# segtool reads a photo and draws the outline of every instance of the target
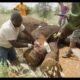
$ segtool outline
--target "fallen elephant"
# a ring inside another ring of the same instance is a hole
[[[43,35],[39,35],[39,38],[36,40],[38,41],[40,45],[39,44],[40,47],[39,48],[35,46],[37,46],[34,42],[34,46],[33,49],[29,49],[26,51],[25,51],[23,55],[27,63],[31,66],[36,67],[41,64],[42,60],[43,61],[46,54],[46,50],[44,48],[45,37]]]
[[[53,37],[52,34],[57,33],[60,29],[61,28],[56,25],[50,25],[45,22],[43,22],[34,18],[33,18],[29,16],[26,17],[23,17],[23,23],[27,30],[28,31],[33,35],[33,36],[35,40],[37,35],[38,37],[38,34],[43,34],[46,38],[46,40],[50,42],[53,41]],[[28,35],[27,34],[27,38],[23,33],[20,33],[18,40],[21,40],[23,38],[25,39],[21,41],[23,41],[27,42],[32,43],[32,41]],[[62,37],[61,42],[63,38],[63,41],[66,37],[72,33],[72,31],[67,28],[65,28],[62,34],[61,39]],[[41,27],[39,29],[39,26],[43,26]]]
[[[31,32],[36,29],[39,25],[45,26],[48,25],[46,22],[43,22],[37,19],[30,16],[23,16],[23,23],[26,28],[29,32]]]
[[[31,32],[32,35],[36,41],[36,39],[39,39],[42,40],[44,42],[44,41],[47,41],[49,43],[49,42],[53,42],[54,41],[54,37],[53,36],[54,33],[57,33],[60,30],[60,27],[57,26],[56,25],[50,25],[48,24],[46,26],[43,26],[39,28],[39,27],[38,27]],[[46,51],[45,50],[42,52],[43,53],[43,55],[40,55],[44,57],[40,60],[40,57],[38,57],[38,56],[40,56],[39,54],[36,54],[35,51],[32,49],[32,50],[28,50],[24,53],[24,57],[26,59],[27,62],[31,62],[32,63],[32,65],[36,66],[39,65],[43,61],[46,54]],[[66,29],[64,30],[62,37],[65,37],[68,36],[70,34],[70,30]],[[40,35],[42,35],[45,38],[45,40],[42,39],[40,39]],[[27,38],[24,39],[27,40]],[[28,43],[30,40],[28,40]],[[40,40],[39,42],[41,42]],[[40,25],[40,24],[39,24]],[[29,27],[29,26],[28,26]],[[26,27],[27,28],[27,27]],[[36,57],[37,56],[37,57]]]
[[[61,77],[62,75],[61,76],[62,68],[58,61],[59,59],[59,51],[57,45],[57,43],[55,42],[50,42],[49,45],[51,49],[51,53],[46,54],[48,53],[44,50],[43,49],[41,53],[43,53],[39,55],[39,53],[36,53],[34,49],[31,51],[29,50],[24,53],[24,58],[25,58],[27,63],[31,66],[34,67],[38,67],[39,66],[42,72],[47,74],[48,77]],[[26,54],[26,52],[27,52],[27,53]]]
[[[45,68],[47,71],[46,66],[47,64],[48,66],[48,67],[52,68],[51,69],[56,67],[57,69],[56,73],[47,74],[51,77],[57,76],[60,77],[61,75],[60,71],[61,73],[61,67],[59,63],[58,62],[59,57],[57,56],[60,56],[56,53],[58,53],[57,50],[58,52],[57,47],[57,46],[52,43],[54,47],[53,48],[53,52],[50,54],[48,54],[47,54],[45,50],[41,50],[43,51],[41,53],[43,54],[37,54],[34,49],[30,49],[26,51],[25,52],[23,55],[27,63],[31,66],[36,67],[40,65],[41,65],[41,68],[45,73],[45,70],[43,70]],[[45,38],[45,40],[41,39],[43,42],[45,41],[49,42],[48,43],[53,41],[53,34],[58,32],[60,28],[58,26],[54,25],[45,25],[47,26],[43,26],[39,28],[38,27],[31,32],[31,33],[35,40],[38,39],[40,39],[40,34],[41,35]],[[68,33],[63,34],[63,37],[66,37],[69,33],[70,35],[70,31],[67,29],[65,29],[64,33],[65,31]],[[50,64],[48,65],[47,63],[48,63]],[[55,70],[52,71],[55,72]],[[48,55],[49,55],[49,59],[48,56]],[[53,54],[54,53],[56,54]],[[49,63],[50,62],[52,63]]]
[[[28,32],[33,33],[31,32],[40,26],[44,26],[42,27],[49,25],[45,22],[43,22],[34,18],[30,17],[32,16],[27,16],[25,17],[24,15],[23,20],[23,24]],[[23,32],[21,32],[18,37],[18,41],[26,42],[31,43],[32,43],[32,42],[31,38],[27,35],[27,38],[24,33],[23,35]],[[23,39],[24,39],[24,40],[23,41]]]

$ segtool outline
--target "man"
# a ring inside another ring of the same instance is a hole
[[[69,19],[68,20],[70,21],[65,26],[63,29],[61,28],[61,30],[58,32],[57,37],[60,37],[61,36],[61,33],[63,35],[63,32],[64,32],[64,35],[65,33],[68,33],[64,31],[64,29],[68,29],[69,32],[71,32],[71,33],[69,34],[67,38],[70,40],[70,45],[69,45],[69,48],[68,51],[63,55],[63,58],[68,58],[68,57],[71,57],[71,54],[72,54],[72,48],[75,48],[77,46],[76,44],[80,45],[80,10],[79,9],[80,9],[80,3],[73,3],[71,4],[71,9],[69,14]],[[69,31],[70,29],[71,31]],[[72,32],[74,32],[72,33]],[[66,30],[67,31],[67,30]],[[70,34],[71,34],[71,35]],[[69,35],[70,35],[70,36]]]
[[[27,16],[28,12],[28,7],[27,6],[22,3],[24,2],[21,2],[17,5],[16,6],[14,9],[20,11],[18,12],[22,15],[20,16]]]
[[[1,60],[6,61],[8,58],[9,61],[13,63],[16,62],[17,58],[16,56],[16,52],[14,48],[17,48],[30,47],[31,49],[32,45],[32,44],[18,42],[17,39],[20,32],[22,31],[27,35],[29,35],[32,42],[34,43],[34,40],[31,34],[29,34],[28,30],[27,32],[23,24],[22,23],[22,18],[20,14],[18,13],[20,12],[15,11],[11,16],[11,18],[2,25],[0,29],[0,62]]]
[[[68,51],[64,54],[63,58],[67,58],[71,57],[73,53],[72,54],[72,49],[77,47],[77,44],[80,44],[80,29],[78,29],[74,31],[73,32],[69,37],[70,39],[70,43]]]
[[[68,15],[69,10],[68,6],[65,6],[61,1],[59,4],[59,14],[54,14],[60,16],[59,21],[59,26],[62,27],[64,26],[68,18],[67,13]]]
[[[80,21],[79,16],[80,18],[80,13],[79,9],[80,7],[80,3],[72,3],[70,16],[69,19],[69,23],[64,27],[66,27],[72,30],[74,32],[66,38],[70,39],[70,42],[68,51],[62,56],[63,58],[67,58],[71,57],[73,53],[72,54],[72,49],[77,47],[77,44],[80,45]]]
[[[59,25],[61,28],[55,37],[56,37],[60,36],[63,31],[64,31],[65,27],[65,26],[67,23],[68,18],[68,14],[70,14],[69,11],[69,7],[65,6],[62,2],[59,3],[60,9],[60,13],[58,14],[54,14],[60,16],[59,21]]]
[[[69,8],[62,3],[61,2],[59,3],[60,7],[60,13],[59,17],[60,15],[59,23],[60,27],[64,26],[65,22],[66,22],[67,16],[66,15],[69,10]]]

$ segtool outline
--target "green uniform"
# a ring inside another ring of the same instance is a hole
[[[80,25],[80,3],[72,3],[72,8],[70,13],[69,14],[68,24],[64,27],[69,27],[67,28],[74,30],[79,29]]]
[[[65,27],[69,28],[69,29],[73,30],[73,32],[69,37],[71,42],[72,41],[80,43],[80,3],[72,3],[72,9],[70,15],[69,13],[69,18],[68,23]]]

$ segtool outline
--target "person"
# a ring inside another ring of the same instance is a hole
[[[19,11],[22,17],[23,16],[27,16],[28,14],[28,12],[29,8],[24,4],[22,3],[24,2],[20,2],[17,6],[16,4],[16,7],[13,9]]]
[[[59,3],[60,7],[60,12],[59,17],[60,15],[59,24],[61,28],[65,23],[67,18],[66,14],[67,14],[69,10],[70,9],[61,2]]]
[[[61,57],[66,58],[67,58],[71,57],[73,53],[72,50],[73,49],[77,47],[77,44],[80,44],[80,29],[75,29],[77,30],[74,30],[72,34],[69,36],[67,37],[70,38],[70,42],[68,51]]]
[[[64,5],[63,2],[59,2],[60,8],[60,13],[59,14],[55,14],[55,15],[59,15],[60,16],[59,21],[59,26],[61,27],[59,31],[55,36],[56,37],[54,38],[59,37],[61,36],[61,32],[62,34],[65,28],[65,24],[66,25],[68,20],[68,16],[69,12],[68,14],[69,10],[69,7]]]
[[[69,41],[67,41],[71,44],[69,44],[69,48],[67,52],[61,57],[66,58],[67,58],[71,57],[73,53],[72,54],[72,49],[78,47],[77,44],[80,45],[80,26],[79,15],[80,17],[79,8],[80,4],[78,3],[72,3],[69,15],[69,23],[68,21],[67,26],[66,24],[64,28],[67,29],[68,29],[69,32],[72,32],[67,36],[66,36]],[[64,31],[64,33],[68,33],[63,30],[63,28],[61,32],[59,30],[58,35],[59,33],[58,37],[60,37],[61,33],[63,34],[62,32]],[[76,12],[76,10],[77,10],[77,11]],[[76,23],[75,24],[75,22],[76,22]],[[67,31],[67,30],[66,29],[66,31]],[[72,31],[69,31],[70,30]]]
[[[31,41],[34,43],[34,39],[30,33],[26,30],[24,25],[22,23],[23,20],[22,17],[19,12],[16,11],[12,13],[11,18],[2,25],[0,29],[0,62],[2,59],[4,63],[7,59],[8,60],[13,64],[15,63],[18,64],[16,63],[18,60],[16,56],[16,53],[15,48],[20,48],[27,47],[32,48],[33,45],[30,43],[24,43],[17,41],[19,33],[21,32],[25,33],[25,34],[30,36]]]
[[[59,2],[59,14],[54,14],[60,16],[59,21],[59,26],[62,27],[64,26],[68,18],[67,13],[68,15],[69,9],[69,7],[64,5],[63,2]]]

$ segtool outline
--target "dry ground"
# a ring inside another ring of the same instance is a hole
[[[65,47],[59,49],[60,54],[59,55],[59,61],[63,69],[63,72],[66,78],[67,76],[67,78],[70,77],[80,77],[80,61],[75,57],[74,56],[69,58],[62,58],[62,57],[68,49],[70,47],[65,46]],[[22,53],[23,52],[22,49],[17,49],[18,53],[18,56],[21,62],[23,60]]]
[[[68,49],[68,47],[63,47],[65,48],[61,48],[60,51],[59,49],[60,53],[59,59],[61,66],[62,64],[63,72],[65,75],[65,77],[80,77],[80,62],[76,57],[66,58],[62,58],[62,57]]]

